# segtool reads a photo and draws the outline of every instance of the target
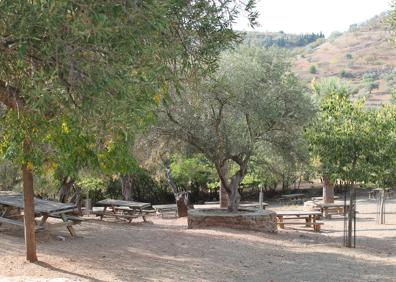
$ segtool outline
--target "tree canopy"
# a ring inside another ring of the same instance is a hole
[[[209,160],[213,163],[223,185],[231,198],[229,208],[235,210],[238,205],[239,197],[237,189],[247,172],[249,162],[256,152],[262,147],[275,151],[289,152],[293,150],[293,146],[303,125],[308,121],[312,113],[309,98],[304,95],[303,87],[299,83],[298,79],[290,72],[290,65],[285,52],[275,49],[264,50],[260,49],[241,48],[234,52],[228,52],[223,55],[219,69],[214,76],[196,80],[192,79],[188,84],[183,85],[183,89],[180,94],[170,88],[168,99],[164,99],[162,107],[158,114],[159,122],[158,128],[163,134],[183,141],[193,146]],[[225,172],[231,163],[235,164],[238,168],[230,178]]]

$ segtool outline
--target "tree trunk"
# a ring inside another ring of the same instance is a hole
[[[326,203],[334,203],[334,186],[331,182],[329,177],[327,176],[323,176],[323,202]]]
[[[74,183],[74,181],[71,177],[67,176],[65,177],[63,177],[60,189],[59,190],[59,202],[63,203],[67,203],[70,192],[71,189]]]
[[[177,208],[179,218],[180,217],[186,217],[188,214],[188,207],[189,201],[188,192],[182,192],[175,195]]]
[[[120,179],[121,184],[122,188],[122,193],[126,201],[130,201],[133,200],[133,180],[131,176],[121,176]]]
[[[179,193],[176,185],[171,174],[170,165],[169,161],[166,161],[165,164],[166,168],[165,170],[167,179],[172,189],[176,201],[178,216],[180,217],[184,217],[188,215],[188,192],[183,192]]]
[[[238,189],[243,177],[242,169],[241,169],[232,177],[231,182],[230,188],[231,194],[230,192],[228,196],[229,198],[228,205],[228,209],[233,212],[234,212],[238,211],[240,199],[240,195]]]
[[[240,195],[238,190],[239,184],[240,183],[236,181],[232,181],[231,186],[231,194],[227,196],[229,196],[228,206],[228,210],[234,212],[238,211],[240,199]]]
[[[36,248],[35,227],[34,201],[33,182],[33,175],[31,169],[25,163],[22,167],[23,188],[24,202],[24,230],[26,250],[26,259],[30,262],[36,262],[37,260]]]
[[[219,197],[220,204],[220,208],[227,208],[228,206],[228,195],[225,187],[221,180],[220,182]],[[228,169],[227,165],[225,165],[221,168],[223,175],[227,175],[228,171]]]

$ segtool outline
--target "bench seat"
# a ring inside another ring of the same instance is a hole
[[[4,223],[12,225],[15,225],[20,227],[24,227],[24,222],[22,221],[10,219],[2,217],[0,217],[0,226],[3,222]],[[37,231],[45,229],[41,226],[35,226],[35,230]]]
[[[277,224],[281,226],[288,225],[300,225],[309,226],[313,226],[315,232],[320,232],[321,226],[322,224],[323,226],[324,222],[317,221],[315,222],[277,222]]]

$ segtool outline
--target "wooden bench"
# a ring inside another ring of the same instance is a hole
[[[285,224],[286,225],[304,225],[307,227],[313,227],[315,232],[319,232],[320,230],[320,225],[324,224],[322,223],[317,223],[317,221],[316,220],[320,218],[322,214],[320,211],[292,211],[286,210],[288,211],[277,211],[277,223],[279,226],[279,228],[284,229]],[[284,221],[286,220],[295,220],[293,221]],[[305,220],[303,221],[296,221],[298,220]]]
[[[316,232],[320,232],[321,228],[321,225],[325,224],[322,222],[317,221],[315,222],[277,222],[277,223],[281,229],[284,229],[284,226],[287,225],[300,225],[309,226],[313,226],[314,231]]]
[[[175,204],[169,204],[167,205],[154,205],[152,206],[156,211],[157,216],[161,215],[162,218],[167,217],[177,217],[178,213],[177,212],[177,205]]]
[[[23,221],[10,219],[8,218],[0,217],[0,226],[3,222],[4,223],[21,227],[23,228],[24,227],[24,223]],[[38,231],[40,231],[44,229],[44,227],[42,226],[35,226],[35,230]]]

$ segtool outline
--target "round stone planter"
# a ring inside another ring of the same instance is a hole
[[[276,214],[274,211],[266,210],[247,210],[241,209],[237,212],[230,212],[225,209],[190,209],[188,212],[188,229],[204,229],[210,227],[223,227],[244,230],[250,230],[273,233],[277,232],[277,227]]]

